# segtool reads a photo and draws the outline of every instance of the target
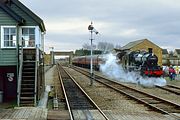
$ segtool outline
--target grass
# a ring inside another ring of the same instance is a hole
[[[47,106],[48,110],[54,109],[53,108],[53,99],[48,99],[48,103]]]
[[[16,100],[12,101],[3,103],[0,103],[0,109],[10,109],[16,107],[17,107],[17,103]]]

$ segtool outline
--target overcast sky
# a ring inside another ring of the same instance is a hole
[[[42,18],[45,24],[46,29],[45,42],[46,52],[49,52],[50,48],[48,47],[55,47],[54,51],[61,50],[73,50],[82,48],[82,44],[89,43],[90,45],[90,39],[89,41],[90,34],[88,30],[88,26],[92,20],[93,25],[100,34],[98,35],[94,35],[95,39],[93,43],[97,44],[99,42],[109,42],[115,45],[125,46],[129,42],[137,40],[146,38],[153,42],[162,48],[167,48],[168,50],[172,50],[176,48],[180,48],[180,0],[54,0],[50,1],[38,0],[19,0],[36,14]]]

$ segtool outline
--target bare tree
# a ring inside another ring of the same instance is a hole
[[[106,52],[111,50],[115,47],[114,46],[112,43],[103,42],[99,42],[97,46],[98,49],[103,51]]]
[[[88,43],[84,43],[82,47],[84,48],[82,49],[90,50],[91,48],[91,47]]]
[[[115,47],[115,48],[120,49],[121,47],[118,43]]]
[[[83,49],[90,50],[91,50],[91,45],[87,43],[84,43],[83,45]],[[96,45],[94,44],[92,44],[92,48],[95,49],[96,49]]]

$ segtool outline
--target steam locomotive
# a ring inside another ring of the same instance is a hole
[[[163,71],[161,67],[159,66],[158,65],[158,57],[152,52],[152,48],[150,48],[149,47],[148,52],[144,51],[128,51],[124,52],[126,51],[121,51],[121,52],[117,54],[117,56],[120,60],[121,63],[123,67],[126,71],[133,71],[137,72],[141,73],[139,74],[143,76],[154,77],[161,77],[163,75]]]
[[[163,75],[163,71],[161,67],[159,66],[158,65],[158,58],[152,51],[152,47],[151,49],[150,47],[148,52],[144,51],[135,51],[123,50],[116,54],[117,59],[119,60],[119,64],[121,64],[125,71],[131,72],[132,71],[137,72],[141,75],[143,76],[154,77],[160,77]],[[74,57],[72,60],[72,64],[77,66],[86,68],[90,68],[90,64],[91,56],[81,56],[79,57]],[[101,64],[105,62],[105,59],[103,55],[93,55],[92,57],[93,69],[98,70],[99,70]]]

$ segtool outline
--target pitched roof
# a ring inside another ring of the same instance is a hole
[[[162,54],[168,54],[168,50],[166,49],[162,49]]]
[[[17,24],[23,24],[25,22],[23,18],[17,14],[12,10],[11,10],[9,6],[7,6],[5,1],[0,1],[0,8],[8,14],[16,21],[19,23]]]
[[[142,40],[138,40],[131,42],[130,42],[121,48],[122,49],[130,49],[145,41],[148,41],[157,46],[157,45],[153,43],[147,39],[140,39]],[[160,48],[159,45],[158,47]]]
[[[180,54],[180,49],[175,49],[175,51],[178,53],[176,54]]]
[[[18,0],[10,0],[13,1],[20,9],[31,17],[34,19],[32,20],[35,20],[37,24],[38,24],[40,28],[43,32],[46,31],[44,23],[42,19],[31,11],[31,10],[24,5]]]
[[[39,26],[42,32],[45,32],[46,31],[45,26],[43,21],[40,17],[35,14],[29,9],[18,0],[2,0],[2,1],[0,0],[1,1],[0,4],[1,4],[0,7],[6,12],[13,18],[14,18],[14,19],[19,21],[20,18],[23,19],[23,16],[19,16],[18,13],[14,12],[13,7],[12,9],[10,5],[7,4],[11,4],[11,2],[15,4],[19,9],[20,7],[20,11],[21,10],[35,21]]]
[[[141,39],[143,40],[139,40],[131,42],[130,42],[121,48],[122,49],[130,49],[135,46],[141,43],[145,40],[148,40],[146,39]]]

